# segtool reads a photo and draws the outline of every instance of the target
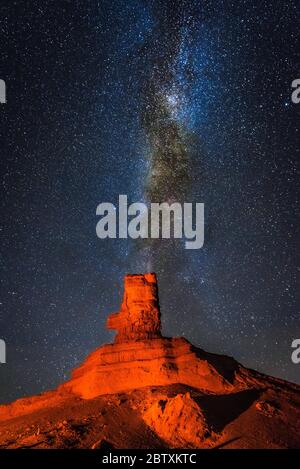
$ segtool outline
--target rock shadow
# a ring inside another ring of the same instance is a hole
[[[262,391],[255,389],[250,389],[234,393],[222,395],[205,395],[194,398],[197,403],[202,410],[206,418],[208,423],[215,432],[221,432],[228,424],[236,419],[252,405],[259,397]]]

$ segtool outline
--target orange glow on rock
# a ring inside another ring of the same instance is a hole
[[[161,336],[161,328],[157,281],[155,273],[145,273],[147,274],[126,275],[124,282],[124,296],[120,311],[121,312],[115,313],[108,317],[107,324],[108,329],[114,329],[118,332],[115,339],[115,343],[133,341],[156,338]]]

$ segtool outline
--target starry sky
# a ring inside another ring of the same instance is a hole
[[[7,103],[0,106],[1,164],[1,246],[0,337],[7,343],[7,364],[0,366],[0,402],[6,402],[52,388],[70,376],[70,370],[76,366],[96,347],[112,340],[114,334],[105,329],[106,315],[118,310],[122,297],[122,279],[125,274],[154,270],[158,275],[164,335],[185,337],[206,350],[233,356],[245,365],[272,375],[300,383],[300,368],[291,361],[291,341],[300,336],[299,314],[300,300],[296,287],[296,275],[299,270],[299,251],[297,247],[300,193],[299,180],[299,106],[291,102],[291,82],[300,76],[299,47],[300,6],[297,1],[124,0],[26,1],[1,1],[0,29],[1,43],[0,78],[7,82]],[[118,203],[118,194],[127,194],[129,202],[174,201],[205,202],[205,240],[203,249],[189,251],[178,241],[139,242],[128,239],[101,240],[96,237],[96,206],[102,202]]]

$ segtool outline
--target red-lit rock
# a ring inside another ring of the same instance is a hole
[[[258,448],[299,447],[300,437],[299,421],[300,415],[299,386],[276,379],[245,368],[230,357],[212,354],[195,347],[183,338],[172,338],[162,337],[156,276],[152,273],[126,276],[123,301],[120,312],[109,316],[108,327],[117,330],[115,342],[101,346],[90,354],[87,358],[72,374],[71,379],[54,390],[37,396],[20,399],[10,404],[0,406],[0,445],[4,448],[98,448],[105,444],[118,448],[155,447],[160,448],[164,445],[176,448],[189,447],[193,448],[230,447]]]
[[[196,349],[185,338],[167,338],[161,336],[161,328],[157,281],[155,273],[129,275],[125,276],[123,301],[119,312],[109,316],[107,323],[108,328],[118,330],[114,343],[102,346],[90,354],[83,364],[72,373],[72,379],[63,385],[60,389],[72,392],[86,399],[109,393],[114,393],[151,385],[165,385],[179,383],[214,392],[229,392],[233,387],[233,382],[239,366],[234,360],[227,357],[222,357],[218,367],[214,367],[215,356]],[[239,386],[243,387],[243,382],[239,382]]]
[[[126,275],[124,283],[124,293],[123,300],[120,311],[109,316],[107,322],[108,329],[114,329],[118,331],[115,339],[115,343],[133,341],[156,338],[161,336],[161,328],[157,281],[155,273],[145,273],[147,274]]]
[[[197,404],[191,397],[189,391],[185,394],[178,393],[175,397],[161,396],[161,399],[155,399],[153,403],[149,406],[143,414],[143,418],[149,427],[165,441],[171,446],[184,448],[193,447],[201,447],[204,441],[213,434],[202,411]]]
[[[214,367],[213,363],[217,356],[200,351],[196,352],[191,344],[183,338],[159,338],[105,345],[91,353],[83,364],[72,373],[72,379],[62,386],[62,390],[68,390],[86,399],[90,399],[99,395],[119,392],[146,386],[153,386],[181,383],[197,388],[219,393],[231,391],[235,385],[226,378],[227,366],[233,380],[235,380],[235,372],[239,367],[235,361],[227,357],[220,357],[220,365],[218,369]],[[243,387],[244,382],[237,383],[238,387]],[[224,375],[221,373],[224,366]]]

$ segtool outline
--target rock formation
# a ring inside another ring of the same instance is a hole
[[[190,447],[188,446],[200,447],[205,439],[212,436],[212,432],[208,425],[204,414],[195,401],[191,396],[189,392],[183,394],[179,393],[174,397],[165,396],[158,400],[156,399],[152,405],[150,405],[144,413],[143,418],[147,425],[151,428],[162,438],[172,446],[175,444],[178,447]]]
[[[162,336],[156,274],[152,273],[125,276],[123,301],[119,312],[108,317],[107,327],[117,331],[114,343],[101,346],[90,354],[84,362],[72,374],[71,379],[54,390],[32,397],[20,399],[11,404],[0,406],[0,446],[12,448],[26,447],[53,448],[77,447],[98,448],[107,443],[120,448],[155,447],[215,447],[227,445],[231,447],[300,447],[300,409],[299,386],[245,368],[232,358],[210,353],[195,347],[184,338],[170,338]]]
[[[114,343],[134,341],[145,339],[151,339],[161,337],[161,331],[160,312],[159,307],[157,281],[155,273],[145,273],[147,274],[130,275],[126,275],[125,280],[124,296],[120,312],[113,314],[108,317],[107,324],[108,329],[114,329],[118,331]]]
[[[235,383],[239,365],[233,359],[226,357],[216,366],[217,357],[195,348],[185,338],[169,338],[161,336],[161,328],[157,281],[155,273],[145,273],[147,274],[127,275],[124,282],[124,295],[120,311],[109,316],[107,322],[108,329],[118,330],[114,343],[105,345],[94,351],[79,368],[72,373],[72,379],[61,387],[62,391],[66,389],[86,399],[92,398],[102,394],[119,392],[151,385],[165,385],[177,383],[187,384],[196,388],[217,392],[229,391],[236,385],[243,386],[246,382],[246,377]]]

